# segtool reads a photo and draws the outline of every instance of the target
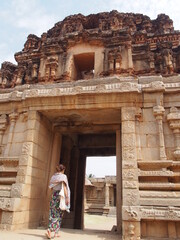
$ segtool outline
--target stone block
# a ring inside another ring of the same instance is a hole
[[[3,211],[2,213],[1,220],[1,224],[12,224],[13,222],[14,213],[12,212],[7,211]]]
[[[143,147],[147,147],[147,144],[146,139],[147,139],[145,134],[140,134],[140,139],[141,149]]]
[[[135,147],[123,147],[122,150],[122,159],[123,161],[127,161],[131,160],[132,161],[136,161],[137,158],[137,154],[136,149]]]
[[[24,155],[28,155],[33,156],[33,150],[35,146],[32,142],[27,142],[29,141],[25,142],[24,142],[22,146],[22,150],[21,154]]]
[[[32,160],[32,156],[28,155],[21,155],[19,159],[19,166],[28,166]]]
[[[157,122],[155,121],[153,122],[143,122],[140,126],[140,133],[143,134],[158,134],[158,129]]]
[[[23,132],[19,133],[15,133],[13,137],[13,143],[21,143],[25,141],[25,133]]]
[[[153,147],[152,148],[160,146],[159,145],[159,138],[157,134],[151,135],[153,134],[146,134],[146,139],[147,147],[149,148]]]
[[[24,133],[26,130],[26,123],[19,121],[17,121],[15,125],[14,132],[14,133],[18,134],[16,133]]]
[[[5,197],[10,197],[10,191],[8,191],[0,190],[0,196],[4,198]]]
[[[123,221],[122,224],[122,230],[123,228],[122,235],[123,235],[122,239],[125,240],[139,240],[141,239],[141,235],[140,222],[136,221],[138,222],[133,221],[135,222],[129,221]]]
[[[8,197],[9,198],[3,197],[1,198],[0,199],[0,209],[4,211],[12,211],[13,209],[13,199],[12,199]]]
[[[155,160],[159,159],[159,148],[142,148],[141,151],[142,155],[142,159],[145,161],[148,160],[146,161],[151,160]]]
[[[41,117],[39,113],[36,111],[29,111],[28,114],[28,121],[31,120],[36,120],[40,122],[41,121]]]
[[[135,169],[123,169],[122,172],[122,176],[123,182],[125,180],[134,181],[134,180],[138,181],[138,169],[137,168]]]
[[[136,108],[132,107],[125,107],[127,108],[122,108],[121,111],[121,118],[122,122],[127,121],[135,121],[135,118]]]
[[[42,208],[42,199],[38,198],[39,199],[23,198],[15,198],[13,204],[13,211],[36,211]]]
[[[14,198],[21,198],[23,195],[23,184],[17,183],[13,184],[12,183],[11,193],[11,197]]]
[[[26,197],[33,198],[40,198],[40,196],[42,196],[43,192],[43,185],[37,185],[25,184],[17,183],[12,185],[11,193],[11,197],[16,198]],[[40,194],[41,192],[41,195],[38,195]]]
[[[135,133],[135,122],[133,121],[125,121],[123,122],[122,123],[122,134],[127,133]]]
[[[127,180],[129,181],[124,180],[123,183],[123,189],[137,189],[138,191],[139,187],[139,183],[136,181],[131,181]]]
[[[171,239],[176,239],[177,235],[175,222],[168,222],[168,237]]]
[[[44,179],[42,177],[42,179],[30,176],[21,176],[17,175],[16,179],[16,183],[21,183],[35,185],[33,184],[38,185],[44,184],[43,183]]]
[[[26,137],[27,141],[28,142],[38,143],[37,144],[39,143],[39,139],[38,136],[39,138],[39,133],[37,131],[33,130],[28,130],[27,135],[27,139]]]
[[[171,128],[170,127],[169,123],[166,121],[167,122],[163,122],[163,131],[165,135],[167,134],[168,135],[172,135],[173,137],[173,132]]]
[[[123,206],[138,206],[139,204],[139,191],[135,189],[123,189]]]
[[[18,176],[25,176],[27,175],[33,177],[40,178],[44,178],[45,176],[45,172],[41,169],[28,166],[27,167],[25,166],[20,166],[18,170]]]
[[[127,221],[140,221],[140,213],[139,206],[123,206],[122,209],[122,220]]]
[[[174,148],[175,147],[175,143],[174,136],[172,135],[166,135],[168,134],[164,135],[165,145],[166,148]]]
[[[37,120],[28,120],[27,125],[27,129],[30,130],[34,130],[38,131],[40,127],[40,122]]]
[[[153,113],[153,108],[145,108],[141,111],[143,111],[142,114],[143,118],[143,122],[154,122],[156,120]]]
[[[136,135],[134,134],[124,134],[126,133],[122,134],[122,147],[136,147]]]
[[[12,143],[10,147],[9,155],[12,156],[19,156],[21,154],[22,144],[23,143]]]

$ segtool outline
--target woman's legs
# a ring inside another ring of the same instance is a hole
[[[58,232],[60,228],[60,224],[59,220],[61,215],[60,211],[61,211],[59,208],[59,191],[54,191],[56,192],[53,192],[52,198],[50,204],[49,217],[49,221],[47,233],[47,237],[51,237],[51,232],[57,233]]]

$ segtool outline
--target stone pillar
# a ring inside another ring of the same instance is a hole
[[[137,110],[135,107],[124,107],[121,109],[122,129],[122,182],[123,186],[122,199],[122,236],[124,240],[136,240],[140,239],[140,216],[139,212],[140,200],[139,192],[138,173],[137,158],[136,145],[137,147],[136,138],[135,125],[136,125],[135,121],[135,117]]]
[[[6,131],[7,125],[7,116],[4,114],[0,116],[0,155],[2,152],[2,140],[5,129]]]
[[[16,112],[12,112],[14,113],[9,114],[10,123],[10,127],[8,137],[7,145],[5,151],[4,156],[8,156],[10,151],[11,146],[14,132],[15,124],[18,117],[18,114]]]
[[[180,161],[180,112],[176,107],[172,107],[170,110],[170,112],[167,116],[167,120],[169,121],[170,127],[172,129],[174,136],[175,142],[175,146],[174,155],[175,159]]]
[[[121,233],[122,231],[122,161],[121,154],[122,156],[121,147],[121,132],[122,131],[118,130],[116,132],[116,206],[117,224],[117,229],[118,233]]]
[[[165,111],[163,106],[159,105],[155,106],[153,108],[154,115],[157,121],[158,126],[159,140],[160,156],[160,160],[166,160],[167,158],[165,150],[164,136],[163,129],[163,123],[162,121],[164,114]]]
[[[128,44],[127,48],[128,54],[128,67],[129,69],[133,69],[133,65],[132,56],[132,48],[131,44]]]
[[[80,154],[78,163],[77,184],[76,202],[75,207],[75,217],[74,228],[77,229],[84,229],[84,188],[85,178],[86,160],[86,155],[85,155],[81,153]]]
[[[109,188],[110,184],[106,183],[105,184],[105,206],[108,207],[109,207]]]
[[[140,107],[139,110],[138,108],[135,116],[136,123],[135,125],[136,129],[136,133],[137,149],[137,160],[140,161],[142,160],[141,144],[140,137],[140,123],[142,116],[142,111]]]

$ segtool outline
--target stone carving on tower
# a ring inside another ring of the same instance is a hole
[[[87,16],[80,14],[70,16],[55,24],[53,28],[49,30],[40,37],[32,34],[29,35],[22,51],[15,54],[17,65],[6,62],[2,64],[0,72],[0,88],[9,88],[25,84],[51,82],[56,81],[60,82],[65,80],[70,81],[75,81],[81,79],[94,78],[116,74],[126,76],[129,74],[140,75],[149,75],[156,73],[163,75],[177,75],[180,71],[180,52],[179,43],[180,33],[174,30],[172,21],[167,15],[163,14],[158,15],[157,19],[152,20],[147,16],[141,14],[123,13],[113,11],[109,13],[106,12]],[[79,45],[79,50],[75,49],[75,45]]]

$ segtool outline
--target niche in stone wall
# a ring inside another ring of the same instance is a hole
[[[72,69],[72,79],[76,80],[81,79],[90,79],[94,77],[94,71],[95,53],[93,52],[90,52],[86,53],[78,54],[74,55],[74,69]]]

